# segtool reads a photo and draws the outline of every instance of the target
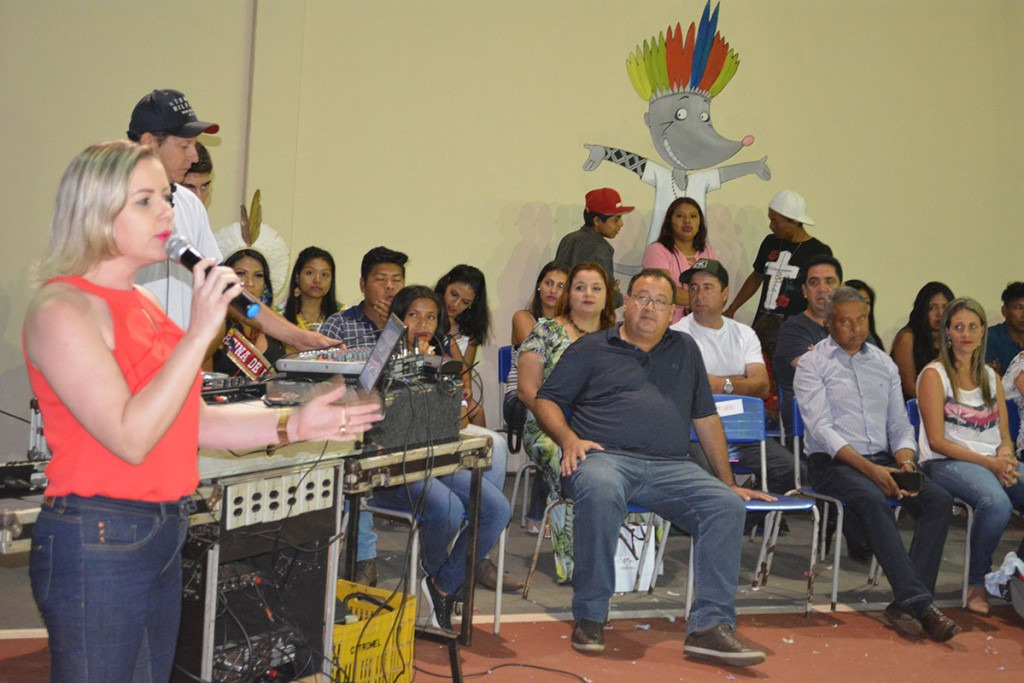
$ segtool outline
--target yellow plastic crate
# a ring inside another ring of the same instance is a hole
[[[349,601],[349,611],[361,618],[356,624],[335,624],[333,634],[333,650],[334,676],[336,680],[357,683],[407,683],[413,679],[414,631],[416,612],[416,597],[399,593],[391,598],[391,591],[374,588],[342,580],[337,580],[337,596],[343,600],[352,593],[361,592],[385,602],[395,609],[389,611],[367,601],[356,598]]]

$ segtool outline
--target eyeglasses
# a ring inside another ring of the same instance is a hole
[[[650,305],[652,305],[656,311],[663,311],[667,310],[671,303],[663,300],[655,299],[646,296],[640,295],[638,296],[630,296],[630,298],[636,302],[641,308],[646,308]]]

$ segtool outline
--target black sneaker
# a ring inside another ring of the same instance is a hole
[[[603,630],[603,623],[585,619],[576,620],[571,639],[573,648],[580,651],[595,653],[602,652],[605,648]]]
[[[451,619],[455,598],[453,594],[442,596],[435,586],[432,578],[425,575],[422,581],[423,593],[430,604],[432,623],[439,628],[449,631],[453,631]]]
[[[947,617],[932,603],[925,611],[921,619],[921,625],[930,638],[937,642],[946,642],[962,631],[961,627]]]
[[[762,663],[766,657],[764,652],[746,647],[736,638],[730,625],[722,623],[699,632],[690,633],[686,638],[684,646],[684,654],[695,659],[715,662],[731,666],[748,666]]]
[[[915,637],[921,634],[922,630],[922,624],[917,618],[899,606],[896,602],[892,602],[883,610],[883,617],[888,624],[895,630],[904,636]]]

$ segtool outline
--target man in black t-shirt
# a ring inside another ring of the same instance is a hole
[[[773,197],[768,208],[769,226],[772,234],[764,238],[753,264],[753,269],[724,315],[730,317],[760,288],[761,294],[754,320],[755,329],[762,318],[768,315],[774,315],[784,319],[804,311],[807,304],[799,283],[801,271],[811,259],[817,256],[833,254],[830,247],[808,234],[804,226],[816,224],[807,214],[805,200],[798,194],[790,190],[782,190]]]

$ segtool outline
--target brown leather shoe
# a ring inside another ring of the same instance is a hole
[[[982,586],[968,586],[967,601],[966,607],[969,612],[983,616],[989,616],[990,612],[990,607],[986,589]]]
[[[892,602],[887,606],[883,612],[883,617],[890,626],[898,632],[905,636],[911,637],[915,637],[921,634],[922,630],[922,625],[920,621],[908,612],[901,608],[896,602]]]
[[[963,630],[954,622],[943,614],[933,603],[925,611],[920,621],[924,630],[931,639],[937,642],[946,642]]]
[[[497,590],[497,567],[490,559],[486,558],[477,565],[476,571],[478,584],[492,591]],[[512,578],[506,570],[502,585],[504,592],[512,593],[522,591],[524,583]]]

